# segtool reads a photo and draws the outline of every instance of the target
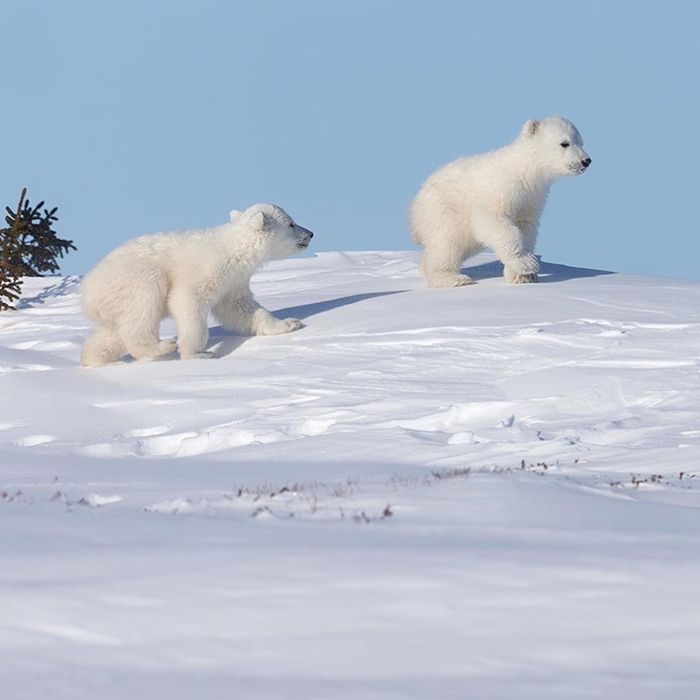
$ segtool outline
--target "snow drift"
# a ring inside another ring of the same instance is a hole
[[[278,315],[302,318],[307,327],[288,336],[247,338],[212,329],[209,347],[219,359],[128,363],[88,371],[77,364],[89,323],[80,313],[77,278],[27,279],[19,311],[0,315],[0,670],[6,698],[244,698],[371,699],[524,698],[694,697],[700,678],[700,613],[695,602],[700,578],[700,425],[700,283],[635,277],[543,263],[540,284],[508,286],[492,257],[481,255],[467,271],[478,283],[463,289],[425,290],[413,252],[333,253],[275,263],[252,280],[255,296]]]

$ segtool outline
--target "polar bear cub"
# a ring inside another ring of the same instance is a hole
[[[489,246],[504,264],[504,275],[511,284],[537,281],[538,261],[533,253],[537,236],[539,220],[550,186],[558,176],[583,174],[592,161],[585,151],[580,133],[570,121],[560,116],[553,115],[540,120],[528,120],[515,140],[505,146],[487,153],[463,157],[445,165],[429,176],[412,202],[409,214],[413,240],[422,246],[421,272],[430,287],[452,287],[470,284],[470,278],[460,272],[461,262]]]
[[[289,256],[307,248],[314,233],[297,224],[281,207],[270,204],[257,204],[241,212],[232,210],[229,222],[211,228],[145,235],[126,242],[107,255],[85,277],[80,288],[85,313],[99,325],[84,345],[81,361],[84,366],[98,366],[116,361],[129,352],[135,359],[149,359],[169,354],[177,348],[182,359],[212,357],[205,349],[209,336],[207,321],[210,310],[226,329],[254,335],[270,335],[286,333],[301,328],[301,321],[293,318],[278,319],[254,301],[250,288],[250,279],[255,270],[268,261]],[[178,338],[161,340],[159,336],[160,321],[171,315],[177,326]]]

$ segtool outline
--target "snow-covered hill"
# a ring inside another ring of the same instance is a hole
[[[7,700],[218,699],[390,700],[427,699],[695,698],[700,681],[700,283],[636,277],[544,264],[541,284],[507,286],[492,258],[482,255],[468,272],[479,283],[455,290],[425,290],[413,252],[333,253],[275,263],[254,278],[254,291],[268,309],[303,318],[307,327],[287,336],[244,338],[213,329],[211,346],[219,359],[122,364],[90,371],[77,366],[88,323],[79,310],[78,278],[27,280],[19,311],[0,315],[0,683]]]

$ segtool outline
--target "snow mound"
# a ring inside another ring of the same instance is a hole
[[[7,698],[230,698],[272,698],[397,699],[487,697],[546,700],[579,697],[691,698],[700,683],[700,614],[692,604],[700,581],[700,429],[700,283],[643,278],[543,263],[540,284],[508,286],[495,259],[484,254],[466,271],[477,283],[461,289],[428,290],[419,277],[415,252],[331,253],[274,263],[253,279],[253,290],[264,305],[280,315],[304,319],[306,328],[285,336],[246,338],[212,327],[210,346],[216,361],[127,362],[90,371],[77,364],[89,324],[80,311],[77,278],[28,279],[17,312],[0,314],[0,518],[6,537],[0,539],[0,668]],[[166,321],[163,336],[175,334]]]

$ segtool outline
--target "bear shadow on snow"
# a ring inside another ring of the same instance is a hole
[[[221,358],[230,355],[235,351],[253,336],[236,334],[220,325],[209,328],[209,340],[206,350],[211,353],[214,358]],[[163,359],[176,359],[177,355],[175,353]]]
[[[274,313],[283,315],[292,314],[297,318],[304,319],[332,309],[361,302],[373,298],[405,293],[409,290],[396,290],[390,291],[356,294],[336,298],[304,305],[289,307],[277,311]]]
[[[275,317],[291,314],[300,319],[306,319],[310,317],[336,308],[361,302],[373,298],[404,293],[409,290],[390,291],[358,294],[350,295],[313,303],[279,309],[274,312]],[[224,357],[234,352],[252,336],[236,335],[222,326],[218,325],[210,328],[210,341],[208,349],[217,358]],[[166,359],[174,359],[174,355]]]
[[[583,268],[572,267],[560,264],[544,262],[537,255],[540,266],[538,284],[556,283],[576,279],[616,274],[615,272]],[[503,277],[503,264],[499,261],[493,261],[485,264],[462,268],[462,273],[467,274],[475,281]]]

